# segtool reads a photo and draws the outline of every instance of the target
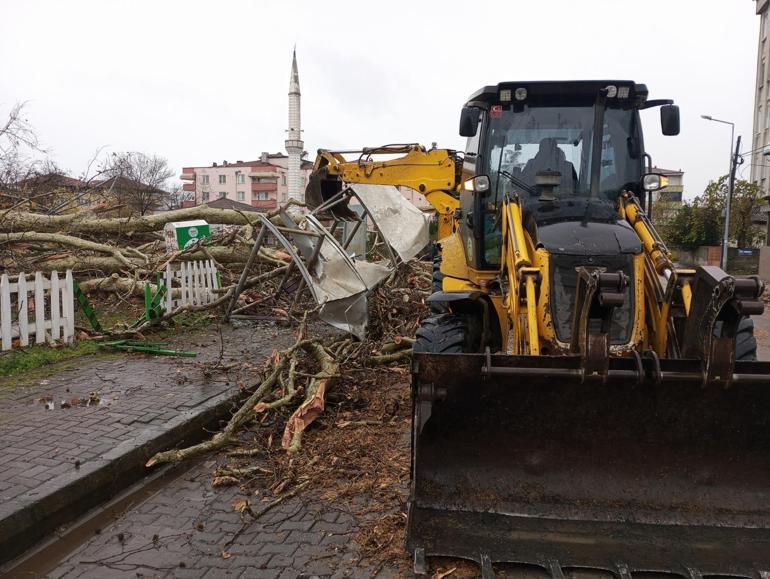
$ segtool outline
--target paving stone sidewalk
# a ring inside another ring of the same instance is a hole
[[[223,326],[221,335],[215,326],[171,339],[172,347],[199,352],[197,359],[124,353],[110,359],[96,357],[84,358],[80,367],[54,374],[31,385],[18,385],[18,379],[0,379],[0,520],[29,505],[57,488],[57,483],[71,484],[82,471],[86,477],[93,462],[114,456],[133,444],[142,444],[156,434],[162,434],[169,423],[178,424],[208,403],[237,394],[238,388],[233,377],[217,373],[206,377],[199,363],[218,359],[222,350],[224,363],[251,360],[258,366],[274,349],[288,346],[293,340],[291,329],[265,324],[235,329]],[[89,399],[95,401],[91,406],[79,406],[75,399]]]
[[[321,578],[366,577],[388,578],[402,576],[395,569],[373,567],[364,560],[353,538],[361,521],[351,514],[360,505],[327,503],[310,492],[281,503],[243,531],[241,520],[231,504],[235,498],[244,498],[236,487],[212,488],[211,477],[215,462],[211,460],[195,467],[142,503],[133,508],[82,545],[47,576],[53,579],[120,577],[233,578]],[[236,535],[236,539],[230,546],[224,546]]]

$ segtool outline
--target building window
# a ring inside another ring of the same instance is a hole
[[[219,175],[219,184],[226,184],[226,175]]]
[[[287,183],[286,176],[285,172],[283,175],[282,173],[282,185],[286,185]]]
[[[203,175],[202,178],[202,184],[207,185],[209,184],[209,175]]]
[[[244,184],[245,182],[245,176],[243,173],[239,172],[236,176],[237,176],[237,183],[240,184]]]
[[[219,198],[222,199],[226,198],[226,192],[219,192]]]
[[[206,191],[202,193],[202,199],[204,202],[209,200],[209,193],[210,192]]]
[[[237,200],[240,201],[244,201],[245,199],[245,192],[243,191],[238,191],[237,194]]]

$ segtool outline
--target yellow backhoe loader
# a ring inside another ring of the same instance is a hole
[[[419,327],[413,358],[413,453],[406,545],[414,554],[415,572],[424,573],[428,556],[456,556],[479,562],[482,577],[494,577],[495,562],[533,565],[557,579],[588,568],[625,579],[639,573],[669,573],[697,579],[710,575],[766,578],[770,569],[770,363],[757,361],[751,316],[763,313],[762,284],[756,277],[736,278],[716,267],[678,268],[648,218],[653,192],[665,186],[665,177],[652,173],[650,156],[645,153],[639,110],[659,106],[663,135],[679,134],[679,110],[670,100],[649,100],[646,86],[629,81],[577,81],[573,82],[504,82],[473,93],[461,111],[460,135],[468,138],[465,153],[401,144],[360,151],[349,161],[345,152],[320,151],[306,192],[309,203],[340,214],[345,185],[357,183],[406,185],[424,194],[438,211],[440,250],[437,286],[429,301],[436,312]]]

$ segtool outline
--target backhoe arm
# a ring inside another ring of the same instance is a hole
[[[341,191],[344,183],[349,184],[353,183],[405,186],[421,193],[436,210],[439,218],[438,239],[451,235],[453,228],[453,216],[459,205],[458,199],[454,196],[459,182],[461,166],[454,151],[443,149],[427,149],[417,144],[403,145],[391,145],[375,148],[368,148],[358,151],[339,151],[319,150],[306,191],[306,201],[311,208],[317,207]],[[402,155],[396,158],[375,161],[374,155]],[[352,161],[345,159],[344,154],[358,154],[358,158]]]

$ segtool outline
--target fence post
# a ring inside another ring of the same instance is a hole
[[[46,342],[45,317],[45,291],[43,273],[39,271],[35,273],[34,281],[35,309],[35,344],[41,344]]]
[[[68,270],[66,271],[64,288],[66,292],[66,296],[64,296],[63,305],[65,312],[65,322],[64,341],[68,343],[72,343],[74,336],[74,295],[72,271]]]
[[[62,322],[61,317],[61,285],[56,271],[52,271],[50,279],[51,283],[50,295],[51,313],[51,337],[54,342],[60,339]]]
[[[193,268],[192,263],[188,263],[186,269],[186,274],[188,291],[189,305],[196,305],[195,296],[195,290],[193,272]]]
[[[10,281],[7,274],[2,274],[0,277],[0,332],[2,347],[3,350],[10,350],[12,346],[11,323]]]
[[[172,288],[173,286],[172,282],[173,278],[171,267],[170,263],[167,263],[164,275],[164,281],[167,291],[165,298],[165,309],[166,313],[171,312],[173,308]]]
[[[209,302],[214,301],[218,296],[215,295],[214,290],[216,289],[215,274],[215,268],[212,260],[207,260],[208,285],[210,289],[211,300],[210,298]]]
[[[25,274],[20,273],[18,277],[17,288],[17,300],[18,312],[17,319],[19,339],[20,346],[25,347],[29,345],[28,299],[28,289]]]
[[[180,300],[179,304],[182,308],[187,305],[187,267],[184,262],[179,264],[179,296]]]

